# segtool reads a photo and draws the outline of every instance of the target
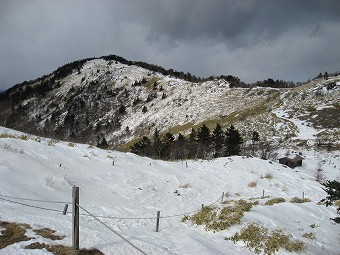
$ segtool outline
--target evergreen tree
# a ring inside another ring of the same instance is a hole
[[[158,158],[160,158],[161,154],[161,142],[159,134],[159,130],[156,128],[154,133],[153,136],[152,147],[152,151],[153,155],[154,155]]]
[[[223,152],[224,135],[224,133],[220,124],[218,123],[217,122],[215,129],[213,130],[212,137],[212,141],[214,148],[214,158],[222,156]]]
[[[327,80],[328,80],[328,74],[327,70],[324,74],[324,79]]]
[[[175,141],[175,146],[174,146],[176,150],[176,158],[182,160],[185,158],[184,152],[185,148],[186,140],[184,136],[180,133],[179,134],[176,140]]]
[[[335,181],[328,181],[322,186],[326,187],[322,189],[326,192],[327,192],[328,196],[324,199],[320,201],[325,202],[326,206],[332,205],[334,201],[340,200],[340,182],[333,180]],[[337,223],[340,223],[340,217],[336,217],[331,219]],[[337,210],[337,213],[340,214],[340,205]]]
[[[251,141],[252,139],[252,153],[254,156],[255,146],[260,139],[260,136],[258,132],[257,131],[253,131]]]
[[[174,135],[168,132],[167,132],[162,139],[161,144],[161,157],[167,159],[169,159],[172,153],[173,145],[174,139],[175,141]]]
[[[209,128],[204,124],[199,128],[197,134],[197,140],[199,144],[198,156],[201,158],[205,158],[211,144],[211,136]]]
[[[151,142],[149,138],[145,136],[143,136],[142,140],[141,140],[133,145],[131,147],[131,152],[141,156],[149,156],[150,154]]]
[[[243,142],[243,140],[238,130],[232,125],[231,125],[229,129],[228,127],[225,133],[225,154],[226,156],[239,155],[241,151],[241,145]]]
[[[121,114],[125,113],[126,109],[126,108],[122,103],[119,108],[119,113]]]
[[[211,136],[209,128],[204,124],[203,125],[203,126],[199,128],[197,134],[197,138],[198,142],[199,142],[205,147],[209,146],[209,145],[211,142]]]
[[[196,141],[197,134],[196,130],[193,128],[192,127],[191,132],[189,135],[188,148],[188,158],[194,158],[196,156],[197,152],[197,139]]]
[[[98,142],[97,147],[103,149],[109,148],[107,147],[109,146],[105,138],[104,136],[102,140],[99,144]]]

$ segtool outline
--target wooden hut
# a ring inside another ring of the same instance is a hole
[[[293,158],[288,157],[284,157],[279,159],[279,163],[287,166],[291,168],[294,168],[298,166],[302,166],[302,161],[304,158],[299,155],[295,155],[295,157]]]

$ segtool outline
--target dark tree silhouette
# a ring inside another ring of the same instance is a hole
[[[251,140],[252,142],[252,153],[254,156],[255,150],[255,146],[259,141],[260,140],[260,136],[258,132],[257,131],[253,131]]]
[[[226,147],[225,150],[225,154],[226,156],[239,155],[241,151],[241,145],[243,142],[243,140],[238,130],[232,125],[226,130],[225,135],[226,136],[225,143]]]
[[[212,137],[213,148],[214,148],[213,154],[215,158],[217,157],[221,157],[223,154],[224,139],[225,139],[224,133],[220,124],[218,123],[217,122],[215,129],[213,130]]]
[[[149,156],[150,152],[151,142],[149,138],[145,136],[143,136],[142,140],[141,140],[133,145],[131,147],[131,152],[136,154],[138,155],[145,156]]]
[[[326,198],[320,201],[325,202],[326,206],[328,206],[332,205],[335,201],[340,200],[340,182],[334,180],[332,181],[328,181],[322,185],[324,186],[323,190],[328,194]],[[340,217],[336,217],[331,219],[337,223],[340,223]],[[337,210],[337,213],[340,214],[340,205]]]

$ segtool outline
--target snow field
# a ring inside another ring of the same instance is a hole
[[[58,142],[51,146],[48,139],[41,138],[41,142],[11,138],[0,138],[0,144],[6,144],[14,150],[7,150],[0,146],[0,198],[6,196],[67,202],[71,200],[71,190],[73,185],[80,186],[80,205],[95,215],[109,217],[100,219],[148,254],[254,254],[244,248],[244,244],[223,240],[238,231],[248,222],[257,222],[271,230],[281,228],[306,244],[305,254],[337,254],[340,248],[338,226],[328,219],[336,216],[336,208],[316,204],[327,195],[314,179],[312,169],[316,167],[317,159],[307,153],[306,166],[290,169],[273,162],[237,156],[206,161],[201,160],[182,162],[165,162],[137,156],[130,153],[124,153],[103,150],[83,144],[70,144],[66,142]],[[227,195],[223,200],[256,199],[260,203],[246,213],[240,225],[236,225],[227,230],[215,233],[204,230],[204,227],[181,222],[181,216],[174,216],[199,209],[202,203],[206,205],[217,202],[213,205],[220,206],[222,191]],[[71,246],[71,217],[58,212],[53,212],[12,203],[0,199],[0,216],[0,220],[28,223],[35,227],[47,227],[56,230],[58,234],[67,236],[62,240],[52,242]],[[141,254],[89,216],[80,217],[80,248],[89,248],[94,247],[106,254]],[[0,250],[0,254],[51,254],[43,250],[25,250],[25,246],[34,242],[52,243],[51,240],[36,236],[35,240],[17,243]],[[64,204],[44,204],[32,201],[24,201],[7,198],[9,200],[63,211]],[[297,196],[301,197],[303,192],[306,198],[311,199],[310,203],[294,204],[289,202],[291,198]],[[270,206],[264,205],[267,200],[282,196],[287,202]],[[162,211],[159,232],[155,233],[156,211]],[[315,233],[316,240],[307,240],[301,236],[310,232]],[[334,164],[339,164],[333,154],[323,156]],[[327,173],[335,176],[333,165],[329,165]],[[1,127],[0,133],[13,131]],[[291,254],[280,249],[279,254]],[[252,182],[256,182],[255,188],[248,185]],[[266,198],[261,198],[264,189]],[[31,237],[35,234],[28,232]]]

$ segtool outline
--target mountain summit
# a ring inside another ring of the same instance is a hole
[[[189,135],[190,129],[198,127],[204,123],[212,129],[218,123],[227,128],[231,123],[239,129],[245,141],[249,141],[254,130],[260,133],[262,139],[276,139],[282,141],[294,137],[302,143],[298,128],[294,120],[302,122],[313,131],[310,137],[302,137],[303,142],[318,138],[334,143],[339,142],[339,104],[340,92],[339,85],[340,77],[331,77],[326,80],[321,78],[301,86],[289,88],[277,88],[252,86],[244,87],[238,79],[231,76],[234,80],[224,76],[202,80],[194,76],[139,62],[132,62],[116,56],[104,57],[77,61],[59,68],[51,74],[30,82],[25,82],[12,88],[1,94],[0,125],[30,133],[58,139],[89,143],[117,149],[126,149],[142,136],[149,136],[157,129],[162,134],[168,133]]]

